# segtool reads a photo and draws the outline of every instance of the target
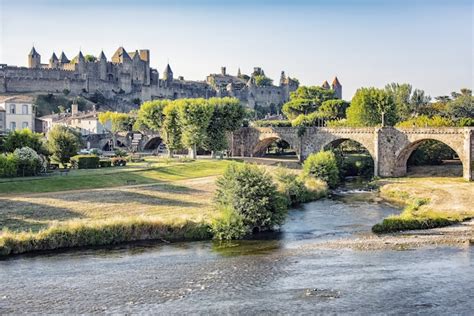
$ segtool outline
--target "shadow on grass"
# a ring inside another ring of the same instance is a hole
[[[171,192],[177,194],[182,194],[201,193],[205,193],[206,191],[194,188],[187,187],[187,186],[168,184],[158,184],[154,185],[146,186],[138,188],[137,189],[141,191],[160,192]]]
[[[0,228],[7,228],[16,231],[29,231],[27,230],[37,231],[47,227],[50,224],[44,222],[58,220],[60,221],[74,219],[83,218],[83,215],[66,208],[21,201],[14,201],[7,199],[0,199]]]
[[[131,203],[154,206],[164,205],[169,206],[194,207],[199,207],[203,205],[201,203],[186,201],[156,195],[142,193],[133,191],[108,189],[110,190],[98,191],[82,192],[55,194],[51,194],[50,198],[65,201],[78,201],[87,203],[102,204],[117,204],[122,207],[122,204],[127,203]],[[167,192],[164,189],[162,192]],[[136,188],[141,190],[143,188]]]

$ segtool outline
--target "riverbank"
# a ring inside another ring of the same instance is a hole
[[[426,247],[453,246],[460,247],[468,247],[474,245],[474,220],[470,220],[446,227],[421,230],[406,231],[381,235],[365,234],[354,237],[335,240],[302,246],[302,250],[319,249],[349,249],[366,251],[385,250],[407,250]]]
[[[375,225],[372,230],[376,233],[388,233],[406,230],[421,229],[427,229],[447,226],[474,218],[474,205],[471,200],[474,195],[474,183],[466,181],[460,178],[444,177],[408,177],[404,178],[383,179],[374,183],[379,187],[380,195],[383,199],[406,208],[400,215],[394,215],[386,218],[380,223]]]

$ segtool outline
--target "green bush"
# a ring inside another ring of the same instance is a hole
[[[18,160],[17,158],[14,154],[10,153],[8,154],[0,154],[0,177],[4,178],[9,177],[15,177],[17,174],[18,164]]]
[[[111,159],[111,162],[113,166],[126,166],[127,161],[126,158],[120,157],[115,157]]]
[[[318,180],[311,176],[300,176],[283,168],[279,168],[275,174],[275,178],[278,184],[278,189],[287,199],[288,206],[292,206],[316,200],[326,195],[327,189],[327,185],[322,181]]]
[[[215,199],[218,206],[224,208],[229,208],[241,216],[244,224],[247,228],[249,233],[252,231],[269,230],[273,229],[277,225],[281,225],[284,221],[286,214],[286,200],[277,190],[276,186],[273,182],[271,176],[263,169],[255,165],[231,163],[227,168],[223,175],[216,181],[217,187]]]
[[[331,151],[322,151],[317,153],[311,154],[305,161],[303,165],[304,174],[313,176],[322,180],[326,182],[330,188],[334,188],[338,185],[339,181],[339,171],[335,154]]]
[[[408,230],[431,229],[432,228],[443,227],[451,225],[457,222],[446,218],[424,218],[420,219],[416,218],[409,218],[397,217],[389,217],[385,219],[380,223],[377,224],[372,227],[372,231],[377,234],[384,233],[388,233],[401,231]]]
[[[106,167],[110,167],[112,166],[112,162],[109,160],[100,160],[99,163],[99,165],[101,168]]]
[[[77,155],[72,157],[71,157],[70,161],[73,168],[78,169],[94,169],[99,167],[99,162],[100,160],[98,156],[94,155]]]
[[[371,156],[356,154],[358,155],[349,155],[342,158],[340,169],[340,175],[343,177],[354,176],[358,176],[366,178],[369,178],[373,176],[374,165],[373,160]]]
[[[217,217],[212,220],[210,227],[214,239],[221,240],[225,240],[240,239],[244,237],[247,233],[248,229],[244,223],[243,217],[238,213],[229,208],[224,208],[221,212],[220,216]]]
[[[43,169],[43,159],[32,149],[28,147],[24,147],[22,148],[18,148],[12,153],[16,157],[17,165],[17,176],[30,176],[35,175]]]

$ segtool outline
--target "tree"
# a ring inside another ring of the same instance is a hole
[[[164,119],[162,123],[161,130],[161,136],[168,149],[168,155],[170,158],[173,156],[173,152],[182,148],[182,130],[181,125],[179,119],[179,111],[177,103],[169,103],[163,110]]]
[[[335,94],[333,90],[326,90],[320,87],[315,86],[311,87],[301,86],[295,91],[290,93],[290,101],[284,104],[282,110],[285,115],[291,120],[302,114],[306,115],[307,114],[314,112],[321,106],[324,101],[331,100],[336,98]]]
[[[318,110],[319,116],[323,118],[332,120],[337,119],[341,119],[345,118],[346,112],[347,107],[348,108],[349,104],[348,102],[343,100],[338,99],[336,100],[330,100],[324,101]]]
[[[208,100],[208,104],[213,110],[212,114],[206,133],[206,138],[204,142],[204,148],[208,149],[214,154],[218,151],[222,151],[228,147],[227,140],[227,133],[232,132],[241,127],[243,119],[245,115],[245,111],[238,99],[226,97],[224,98],[212,98]]]
[[[2,147],[2,151],[7,152],[12,152],[16,150],[24,147],[28,147],[32,149],[39,154],[44,155],[49,155],[45,142],[43,140],[43,134],[35,133],[30,130],[26,128],[19,131],[12,131],[7,134],[3,143]]]
[[[195,159],[196,155],[196,148],[203,145],[206,137],[206,131],[212,115],[213,110],[211,106],[207,103],[205,99],[199,98],[195,99],[181,99],[176,101],[179,107],[179,117],[182,129],[182,142],[189,150],[191,158]]]
[[[125,113],[115,112],[111,112],[107,111],[109,112],[103,112],[99,113],[98,118],[99,122],[103,125],[106,126],[107,122],[110,122],[111,126],[111,127],[110,131],[115,134],[116,133],[123,131],[128,131],[130,128],[131,122],[132,124],[129,114]]]
[[[466,89],[461,89],[461,93],[452,93],[456,97],[447,103],[446,112],[448,117],[454,120],[458,120],[462,118],[474,118],[474,98],[472,95],[472,90]]]
[[[254,77],[255,81],[255,85],[259,87],[269,86],[273,85],[273,80],[269,78],[262,74],[258,75],[255,75]]]
[[[216,181],[217,187],[215,199],[219,207],[224,208],[229,208],[240,216],[248,232],[273,229],[274,226],[282,224],[285,218],[286,212],[286,201],[278,191],[276,185],[273,183],[272,178],[264,169],[255,165],[232,163],[227,168],[223,176]]]
[[[392,83],[385,86],[385,90],[391,95],[394,101],[395,105],[397,109],[397,113],[398,117],[402,120],[408,119],[417,113],[419,109],[429,103],[431,97],[425,96],[425,95],[423,90],[415,89],[414,91],[411,85],[406,83],[402,84],[396,83]]]
[[[161,127],[164,117],[163,113],[163,109],[172,101],[170,100],[155,100],[153,101],[148,101],[143,103],[140,108],[138,112],[137,119],[138,124],[144,126],[149,129],[153,131],[159,131]]]
[[[339,172],[337,159],[335,155],[332,151],[322,151],[317,153],[311,154],[305,161],[303,165],[303,170],[306,175],[310,175],[320,179],[326,182],[330,188],[335,188],[339,182]]]
[[[382,113],[384,114],[385,124],[391,126],[397,122],[396,106],[391,95],[384,90],[375,88],[359,88],[356,92],[346,112],[348,125],[353,126],[375,126],[382,123]]]
[[[49,131],[47,136],[48,140],[47,144],[50,152],[51,152],[53,159],[59,162],[64,165],[69,162],[71,157],[77,154],[78,149],[82,146],[82,142],[80,134],[72,129],[68,127],[60,125],[56,125]]]

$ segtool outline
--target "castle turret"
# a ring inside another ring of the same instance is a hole
[[[59,60],[54,52],[53,53],[50,59],[49,60],[49,67],[52,68],[58,68],[59,64]]]
[[[107,76],[107,59],[103,51],[102,50],[99,56],[99,76],[101,80],[106,80]]]
[[[167,82],[169,85],[173,80],[173,73],[169,64],[168,63],[163,73],[163,80]]]
[[[41,58],[40,54],[38,54],[33,46],[28,56],[28,67],[31,68],[40,68],[41,66]]]
[[[86,68],[86,62],[85,58],[82,53],[82,51],[79,51],[79,53],[77,57],[77,63],[76,68],[80,73],[84,73]]]
[[[336,75],[332,83],[332,88],[335,92],[336,97],[340,99],[342,99],[342,86],[339,81]]]
[[[288,83],[286,75],[284,71],[281,72],[280,81],[280,86],[286,85]]]
[[[237,74],[238,79],[239,78],[243,77],[242,76],[241,71],[239,66]]]
[[[321,87],[326,90],[329,90],[331,88],[328,82],[326,81],[328,80],[325,80],[322,85]]]
[[[66,64],[70,63],[70,61],[66,56],[64,52],[62,52],[60,56],[60,63],[62,64]]]

